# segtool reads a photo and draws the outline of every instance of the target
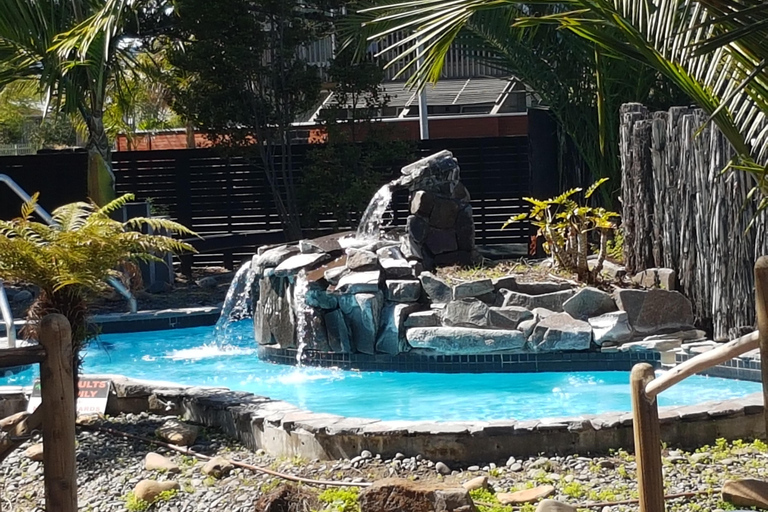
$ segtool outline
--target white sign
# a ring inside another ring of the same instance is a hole
[[[78,396],[76,402],[77,415],[101,414],[105,413],[111,385],[111,380],[103,378],[90,378],[86,376],[81,376],[78,381]],[[35,379],[31,396],[28,405],[28,412],[33,412],[41,404],[41,387],[39,379]]]

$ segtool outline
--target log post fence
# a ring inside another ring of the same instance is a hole
[[[0,462],[38,431],[42,429],[44,481],[46,512],[77,512],[77,497],[75,443],[76,397],[74,375],[71,327],[65,316],[51,313],[41,320],[39,332],[39,344],[11,349],[0,349],[0,369],[23,365],[40,364],[42,404],[31,414],[24,412],[0,420]]]
[[[768,361],[768,256],[761,256],[754,265],[756,314],[758,330],[724,344],[717,348],[696,356],[666,372],[660,378],[655,378],[654,368],[647,363],[638,364],[633,367],[630,378],[634,438],[639,494],[640,512],[661,512],[665,511],[662,466],[661,440],[657,398],[659,394],[688,377],[729,360],[751,350],[760,348],[761,362]],[[768,433],[768,364],[761,365],[766,433]]]

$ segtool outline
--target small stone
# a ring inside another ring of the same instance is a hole
[[[518,472],[522,471],[523,467],[521,463],[520,462],[516,462],[509,466],[510,471],[514,472]]]
[[[516,459],[514,456],[510,456],[507,461],[506,464],[507,467],[511,467],[516,461]]]
[[[361,459],[368,460],[366,459],[371,459],[373,456],[373,454],[368,450],[363,450],[360,454]]]
[[[350,270],[357,271],[365,271],[376,270],[378,266],[378,259],[375,253],[368,251],[356,249],[348,249],[349,253],[347,259],[347,266]]]
[[[308,240],[301,240],[298,242],[298,246],[300,253],[305,254],[321,253],[326,252],[318,245],[312,241]]]
[[[762,509],[768,509],[768,482],[763,480],[751,479],[736,480],[728,481],[723,485],[722,492],[723,500],[734,505],[741,507],[756,507]]]
[[[462,484],[463,488],[469,491],[481,489],[486,489],[488,486],[488,477],[484,475],[472,479]]]
[[[545,485],[510,493],[497,493],[496,496],[499,502],[503,505],[516,505],[520,504],[531,503],[547,497],[551,495],[555,492],[555,488],[550,485]]]
[[[216,456],[206,462],[202,469],[202,473],[217,478],[221,478],[228,475],[234,468],[234,465],[227,459],[220,456]]]
[[[37,443],[29,447],[24,451],[24,455],[30,460],[38,462],[43,460],[43,443]]]
[[[180,488],[179,483],[175,481],[160,481],[145,479],[139,482],[135,487],[133,491],[136,498],[151,504],[155,502],[157,498],[161,493],[172,490],[176,490]]]
[[[435,470],[440,474],[445,475],[449,475],[451,472],[451,470],[445,463],[441,462],[437,462],[435,465]]]
[[[404,326],[408,328],[415,327],[438,327],[441,323],[439,310],[430,310],[428,311],[420,311],[411,313],[405,321]]]
[[[458,284],[453,287],[453,296],[454,300],[465,298],[476,297],[493,292],[494,288],[492,281],[489,279],[484,279]]]
[[[213,276],[209,276],[200,279],[195,283],[200,287],[206,289],[213,289],[217,287],[218,283],[217,279]]]
[[[415,302],[419,300],[422,290],[420,282],[417,280],[386,280],[387,296],[387,300],[395,302]]]
[[[150,471],[154,470],[163,471],[171,473],[176,473],[180,472],[180,467],[168,458],[155,452],[149,452],[145,457],[144,465],[146,470]]]
[[[191,446],[197,438],[200,430],[196,427],[171,419],[165,422],[162,426],[157,429],[155,433],[158,438],[170,443],[182,446]]]
[[[632,282],[644,288],[660,288],[666,290],[676,290],[676,274],[675,270],[668,268],[649,268],[639,273],[632,277]]]
[[[393,279],[399,279],[408,278],[413,276],[413,271],[409,262],[404,259],[380,258],[379,263],[383,270],[386,277]]]
[[[545,499],[540,502],[537,507],[535,512],[577,512],[577,508],[567,504],[553,500],[549,499]]]

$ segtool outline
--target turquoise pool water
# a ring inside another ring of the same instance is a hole
[[[630,410],[628,372],[585,372],[506,374],[440,374],[342,371],[330,369],[298,368],[261,362],[257,359],[250,319],[230,325],[225,335],[226,343],[219,348],[212,327],[124,334],[105,335],[88,347],[83,368],[86,373],[112,373],[135,378],[167,381],[190,385],[222,386],[283,400],[312,411],[391,420],[459,420],[524,419],[571,416]],[[734,398],[761,391],[760,383],[694,376],[660,395],[660,405],[685,405],[711,400]],[[29,385],[35,376],[31,370],[0,379],[2,385]]]

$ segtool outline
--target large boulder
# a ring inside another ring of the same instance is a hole
[[[588,319],[588,322],[592,328],[593,332],[593,340],[596,345],[601,346],[606,343],[617,344],[623,343],[632,339],[633,335],[632,330],[629,325],[627,312],[623,311],[613,311],[600,316]]]
[[[570,289],[536,295],[532,295],[524,293],[503,289],[500,292],[503,298],[502,307],[515,306],[523,307],[530,310],[537,308],[545,308],[557,312],[562,312],[564,303],[574,294],[574,290]]]
[[[489,313],[489,308],[486,304],[479,300],[474,298],[465,298],[448,303],[442,313],[442,318],[444,325],[451,326],[478,327],[489,327],[488,317]]]
[[[437,255],[444,253],[451,253],[458,250],[458,245],[456,236],[456,232],[452,229],[431,229],[428,234],[424,243],[431,253]]]
[[[386,280],[387,298],[388,301],[399,302],[417,302],[420,298],[422,289],[421,284],[418,280]]]
[[[722,492],[723,501],[739,507],[755,507],[761,509],[768,509],[768,481],[753,479],[729,480],[723,485]]]
[[[381,312],[384,300],[382,292],[372,293],[363,293],[342,295],[339,299],[339,304],[342,311],[356,351],[367,354],[374,354]]]
[[[348,328],[341,309],[337,309],[324,314],[327,335],[330,351],[338,353],[349,353],[353,352],[351,335]]]
[[[436,276],[430,272],[426,271],[419,274],[419,279],[425,292],[431,301],[435,303],[447,303],[451,301],[453,295],[451,287],[443,280]]]
[[[586,287],[579,290],[571,297],[563,303],[563,310],[575,318],[583,320],[617,310],[617,307],[611,295],[598,289],[590,287]]]
[[[478,297],[495,292],[493,282],[489,279],[482,279],[458,284],[453,287],[453,298],[457,300],[464,298]]]
[[[414,482],[409,480],[392,478],[376,481],[373,485],[362,492],[359,497],[360,512],[476,512],[476,508],[467,490],[462,487],[457,487],[445,484],[428,482]]]
[[[395,355],[407,351],[409,347],[405,338],[404,322],[408,315],[417,310],[419,306],[416,304],[405,304],[387,303],[384,307],[381,314],[381,327],[377,339],[375,348],[377,352]]]
[[[629,324],[635,332],[642,334],[649,334],[670,331],[684,330],[692,327],[694,321],[691,303],[688,299],[678,292],[658,289],[644,290],[620,289],[615,292],[614,297],[619,308],[627,312]]]
[[[288,348],[295,347],[295,320],[292,308],[291,287],[289,279],[271,276],[260,279],[260,289],[259,306],[255,308],[254,323],[256,340],[262,345],[278,344],[282,348]]]
[[[521,322],[533,319],[534,315],[530,310],[517,306],[510,306],[506,307],[490,307],[488,317],[490,327],[501,329],[517,329]]]
[[[522,351],[526,343],[526,339],[521,331],[513,330],[493,330],[462,327],[416,327],[407,329],[406,338],[412,348],[425,349],[444,354],[474,354],[504,351]]]
[[[592,339],[592,329],[587,322],[575,319],[566,313],[558,313],[543,319],[536,325],[530,339],[531,346],[535,350],[541,352],[560,351],[589,350]]]
[[[376,293],[379,289],[379,283],[381,279],[381,271],[375,270],[376,271],[354,272],[350,272],[342,276],[336,286],[336,291],[349,294],[368,293]]]

